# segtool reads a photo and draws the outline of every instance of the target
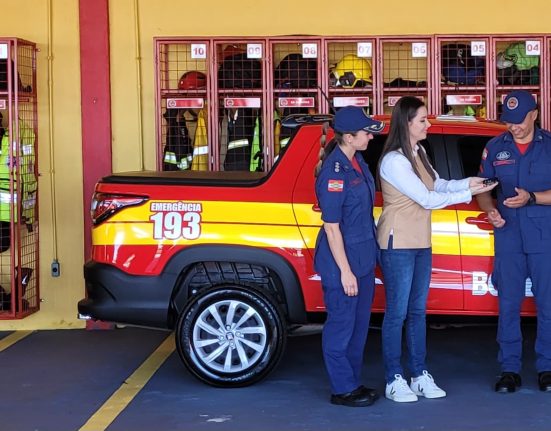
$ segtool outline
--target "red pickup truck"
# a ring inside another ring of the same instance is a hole
[[[177,349],[185,365],[199,379],[214,386],[244,386],[263,379],[278,363],[283,353],[289,328],[323,320],[324,308],[319,275],[313,270],[313,251],[321,220],[314,193],[314,167],[317,162],[323,123],[330,121],[329,115],[291,117],[283,125],[293,128],[291,140],[269,172],[131,172],[107,176],[97,184],[93,201],[92,259],[84,266],[87,296],[77,304],[80,315],[87,318],[175,330]],[[492,229],[474,201],[433,212],[433,271],[428,304],[429,313],[488,315],[497,314],[496,294],[490,279],[493,251]],[[488,121],[441,119],[432,119],[428,138],[423,144],[440,176],[448,179],[476,175],[485,143],[504,130],[503,126]],[[372,170],[376,167],[385,138],[384,134],[371,141],[364,155]],[[378,274],[374,311],[384,312],[384,282]],[[379,216],[382,203],[381,194],[377,192],[375,216]],[[533,301],[526,301],[524,313],[533,313]],[[530,296],[530,283],[527,279],[526,295]]]

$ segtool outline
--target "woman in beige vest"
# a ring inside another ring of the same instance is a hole
[[[484,186],[482,177],[447,181],[440,178],[429,162],[424,149],[418,143],[426,138],[430,125],[424,103],[415,97],[402,97],[393,109],[389,134],[382,153],[379,171],[384,204],[377,230],[377,238],[381,251],[381,261],[386,297],[386,309],[382,329],[382,337],[386,384],[385,397],[396,402],[408,402],[417,401],[418,397],[439,398],[446,396],[446,392],[436,385],[426,366],[426,305],[432,268],[431,235],[431,210],[463,202],[470,202],[473,195],[491,189],[496,185]],[[408,349],[407,362],[412,379],[409,386],[405,380],[401,362],[402,328],[405,322]]]

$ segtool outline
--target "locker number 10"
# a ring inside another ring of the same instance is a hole
[[[206,59],[207,57],[207,53],[206,44],[191,44],[191,58],[196,59]]]

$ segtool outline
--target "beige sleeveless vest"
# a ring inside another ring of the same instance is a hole
[[[431,247],[431,210],[425,209],[405,195],[400,192],[389,183],[381,178],[381,183],[383,198],[383,210],[377,226],[377,237],[379,245],[381,249],[387,249],[390,235],[393,235],[393,249],[426,248]],[[422,181],[429,190],[434,190],[434,181],[427,171],[419,157],[415,157],[416,166]]]

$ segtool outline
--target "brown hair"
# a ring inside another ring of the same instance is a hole
[[[421,100],[416,97],[410,96],[406,96],[399,99],[393,109],[391,119],[389,134],[385,142],[379,162],[379,172],[381,160],[387,153],[400,150],[411,164],[416,175],[421,178],[420,174],[414,162],[414,156],[410,141],[409,130],[408,123],[416,116],[419,108],[426,105]],[[425,168],[434,181],[436,176],[424,150],[421,148],[417,154]]]

